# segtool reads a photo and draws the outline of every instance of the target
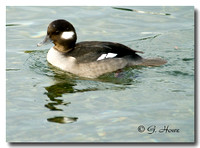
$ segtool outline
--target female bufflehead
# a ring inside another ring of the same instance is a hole
[[[106,73],[113,72],[121,69],[128,66],[133,66],[137,65],[146,66],[159,66],[164,64],[167,62],[164,60],[159,58],[153,59],[145,59],[135,53],[142,53],[144,52],[134,50],[126,46],[119,43],[107,42],[94,41],[90,41],[80,42],[76,44],[77,37],[75,29],[72,24],[65,20],[60,19],[54,21],[50,23],[47,30],[47,34],[45,38],[42,42],[37,45],[41,46],[49,41],[53,42],[55,46],[51,48],[48,52],[47,57],[47,61],[51,64],[63,70],[74,74],[83,77],[91,78],[95,78]]]

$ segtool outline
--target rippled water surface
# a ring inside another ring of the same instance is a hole
[[[12,142],[122,142],[194,142],[194,7],[128,7],[7,7],[6,34],[6,44],[7,102],[7,141]],[[124,69],[121,73],[112,73],[104,75],[96,79],[88,79],[80,78],[71,74],[58,70],[47,63],[46,56],[48,50],[52,45],[37,48],[36,45],[44,38],[48,24],[52,21],[61,18],[69,21],[75,26],[78,36],[78,41],[94,40],[119,42],[128,46],[136,50],[144,51],[143,57],[160,57],[166,59],[168,64],[158,67],[140,67]]]

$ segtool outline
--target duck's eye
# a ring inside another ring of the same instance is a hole
[[[56,31],[55,34],[57,35],[61,32],[58,31]]]

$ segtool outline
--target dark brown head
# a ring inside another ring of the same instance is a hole
[[[77,38],[76,32],[75,29],[72,24],[65,20],[59,19],[60,20],[56,20],[50,23],[47,30],[47,35],[44,40],[44,41],[38,44],[38,46],[42,46],[44,44],[49,40],[55,44],[54,48],[62,52],[66,52],[74,48]]]

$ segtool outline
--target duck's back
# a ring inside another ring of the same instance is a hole
[[[84,42],[80,42],[76,44],[75,48],[67,53],[65,54],[74,57],[75,57],[78,63],[87,63],[97,61],[104,60],[108,58],[120,58],[129,56],[130,57],[136,60],[140,60],[143,58],[137,54],[136,54],[137,52],[144,53],[139,51],[133,50],[130,48],[124,45],[117,43],[109,42],[91,41],[88,41]]]

